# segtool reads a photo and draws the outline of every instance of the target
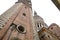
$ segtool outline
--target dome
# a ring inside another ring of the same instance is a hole
[[[34,12],[34,16],[33,17],[36,29],[37,29],[37,33],[39,31],[44,27],[46,27],[47,29],[48,25],[44,22],[43,18],[36,14],[38,13]]]
[[[34,20],[36,21],[40,21],[44,22],[43,18],[36,14],[38,13],[34,12]]]
[[[48,27],[54,27],[55,26],[59,27],[60,26],[55,23],[53,23]]]

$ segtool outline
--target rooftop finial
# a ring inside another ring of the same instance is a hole
[[[34,16],[38,14],[36,13],[38,12],[34,11]]]

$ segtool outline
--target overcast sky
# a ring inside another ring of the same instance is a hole
[[[45,23],[47,23],[49,26],[51,23],[55,23],[59,25],[60,27],[60,12],[52,2],[51,0],[32,0],[32,5],[33,11],[34,9],[37,13],[39,15],[44,19]],[[19,1],[17,0],[0,0],[0,15],[3,13],[8,9],[15,4],[16,1]]]

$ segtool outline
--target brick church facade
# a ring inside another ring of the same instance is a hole
[[[18,0],[18,2],[17,2],[9,9],[7,11],[1,15],[0,16],[0,40],[59,40],[59,39],[54,33],[53,35],[53,31],[49,30],[51,29],[47,27],[49,26],[44,22],[43,18],[36,14],[38,13],[34,12],[34,17],[32,14],[32,7],[31,0]]]

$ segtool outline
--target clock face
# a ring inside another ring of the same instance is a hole
[[[60,11],[60,0],[52,0],[52,1],[56,6]]]

